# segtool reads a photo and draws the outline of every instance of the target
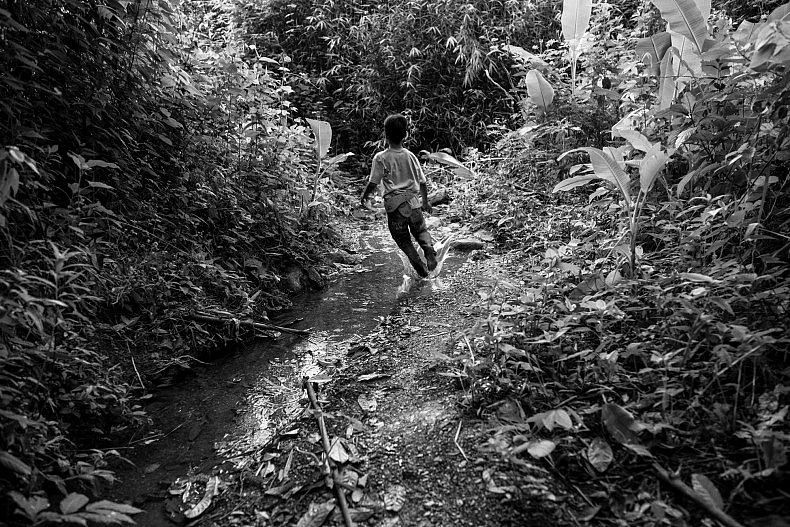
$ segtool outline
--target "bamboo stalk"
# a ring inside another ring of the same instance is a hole
[[[300,335],[309,335],[309,331],[285,327],[257,322],[250,319],[240,320],[238,322],[239,326],[244,326],[262,330],[275,331]],[[223,324],[231,320],[231,318],[218,316],[202,313],[195,313],[191,317],[197,321]]]
[[[340,477],[338,468],[331,460],[329,456],[330,450],[330,445],[322,410],[317,400],[312,383],[306,376],[304,380],[311,404],[316,412],[316,414],[322,439],[323,448],[327,457],[327,463],[330,463],[332,476],[334,483],[334,488],[346,527],[355,527],[350,515],[345,494],[340,484]]]

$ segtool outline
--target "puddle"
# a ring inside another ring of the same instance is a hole
[[[163,505],[169,485],[178,478],[212,471],[214,467],[228,462],[238,467],[252,458],[244,454],[254,452],[269,441],[277,429],[282,427],[302,409],[301,379],[319,373],[323,367],[344,355],[349,343],[374,330],[382,317],[390,313],[397,304],[395,294],[402,277],[402,265],[386,229],[378,228],[360,233],[360,252],[365,258],[358,269],[342,276],[322,292],[306,295],[295,301],[296,307],[283,316],[287,320],[301,320],[292,327],[311,330],[309,337],[283,335],[275,341],[257,342],[196,372],[195,376],[177,386],[161,390],[146,409],[154,420],[157,433],[131,439],[135,450],[120,450],[132,453],[129,458],[137,468],[116,468],[121,483],[114,491],[115,498],[129,500],[147,511],[135,518],[140,525],[155,526],[174,525],[167,518]],[[465,256],[450,252],[442,275],[448,275],[459,268]],[[420,294],[430,294],[426,288]]]

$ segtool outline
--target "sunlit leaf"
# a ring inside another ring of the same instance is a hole
[[[575,176],[561,181],[555,185],[552,191],[554,193],[564,191],[568,191],[578,187],[586,184],[592,181],[599,179],[597,175],[581,175],[579,176]]]
[[[553,101],[554,97],[554,91],[552,87],[539,71],[532,69],[527,74],[525,80],[529,97],[534,104],[546,112]]]
[[[534,441],[530,441],[528,444],[527,451],[533,458],[539,459],[547,456],[551,454],[555,449],[556,445],[553,441],[547,440],[538,440]]]
[[[696,47],[698,52],[702,53],[704,42],[708,37],[708,33],[705,19],[695,0],[650,0],[660,11],[662,16],[668,23],[671,30],[684,36],[690,39]]]
[[[330,147],[332,136],[332,129],[330,124],[326,121],[311,119],[306,119],[312,130],[316,140],[315,149],[316,147],[316,155],[319,160],[326,156]]]
[[[640,187],[642,192],[647,194],[653,185],[658,175],[665,166],[668,158],[666,154],[658,146],[647,152],[641,161],[639,169],[640,175]]]
[[[637,58],[649,68],[652,74],[658,76],[660,73],[660,64],[666,52],[671,45],[671,35],[667,32],[660,32],[649,37],[641,38],[637,40],[636,50]]]

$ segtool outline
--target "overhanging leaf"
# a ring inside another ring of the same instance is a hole
[[[350,157],[354,155],[351,151],[346,153],[337,155],[323,161],[325,166],[329,166],[341,163],[345,161]]]
[[[554,91],[552,87],[539,71],[533,69],[528,72],[525,79],[527,87],[528,94],[532,102],[539,107],[545,112],[552,103],[554,98]]]
[[[568,191],[591,182],[591,181],[599,179],[597,175],[582,175],[578,176],[575,176],[564,180],[556,184],[552,191],[554,193],[562,191]]]
[[[640,188],[645,195],[653,185],[657,176],[665,166],[668,158],[666,154],[658,147],[650,150],[641,161],[639,169],[640,175]]]
[[[661,61],[671,44],[671,38],[669,32],[661,32],[649,37],[641,38],[637,40],[636,52],[637,58],[647,66],[652,74],[658,76],[660,73],[660,65]]]
[[[423,157],[427,157],[427,159],[435,161],[448,166],[453,167],[455,173],[461,177],[468,176],[474,176],[474,172],[468,168],[453,156],[444,152],[439,151],[439,152],[428,153]]]
[[[326,121],[311,119],[306,119],[311,128],[316,139],[316,153],[319,160],[323,158],[327,153],[329,149],[332,137],[332,129],[330,124]]]
[[[667,21],[671,30],[688,38],[694,43],[698,52],[702,53],[704,43],[708,36],[706,22],[695,0],[650,0],[659,10],[665,21]]]
[[[590,22],[592,7],[592,0],[564,0],[561,18],[563,36],[566,41],[577,40],[581,38],[587,30]]]
[[[646,153],[653,149],[653,144],[642,134],[636,130],[629,128],[620,128],[612,127],[612,136],[619,136],[625,139],[636,149]]]
[[[584,147],[564,153],[563,156],[576,151],[583,151],[589,154],[592,165],[596,176],[612,183],[619,189],[627,205],[630,207],[631,203],[630,190],[630,179],[628,175],[612,157],[603,151],[599,149],[591,147]]]

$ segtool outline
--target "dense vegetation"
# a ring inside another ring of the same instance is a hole
[[[14,521],[56,521],[63,514],[78,523],[128,512],[124,507],[83,509],[82,494],[88,494],[113,477],[105,468],[107,452],[92,449],[138,425],[144,417],[133,404],[158,373],[187,363],[237,336],[238,326],[198,323],[191,316],[199,310],[265,319],[267,310],[284,304],[288,284],[322,280],[316,268],[321,244],[333,235],[326,228],[327,206],[307,206],[313,185],[312,137],[305,123],[292,119],[287,93],[277,62],[260,56],[235,38],[233,13],[221,2],[203,2],[137,1],[33,0],[0,4],[0,102],[3,111],[0,146],[0,416],[0,495],[2,515],[20,510]]]
[[[715,486],[742,512],[788,514],[775,490],[786,486],[790,192],[788,188],[790,9],[777,1],[751,2],[690,0],[612,3],[564,2],[563,15],[579,22],[570,31],[554,1],[313,1],[225,2],[218,0],[10,0],[0,5],[0,135],[0,511],[14,511],[17,523],[124,521],[131,508],[86,498],[112,479],[104,458],[117,452],[93,449],[146,419],[135,405],[155,374],[237,337],[238,326],[199,323],[192,318],[198,310],[263,319],[300,280],[321,283],[320,248],[334,237],[326,222],[350,201],[335,191],[339,177],[317,177],[310,129],[301,116],[331,121],[338,137],[334,151],[370,152],[383,115],[396,109],[411,115],[413,149],[451,147],[475,173],[444,171],[457,218],[488,228],[524,257],[523,284],[495,284],[482,294],[488,322],[469,333],[479,352],[456,369],[468,381],[470,409],[486,414],[519,407],[491,442],[517,464],[526,452],[543,459],[556,446],[558,467],[574,482],[591,480],[609,490],[654,459],[677,470],[721,509]],[[640,490],[638,480],[603,506],[602,516],[624,523],[649,510],[656,525],[688,518],[680,506]]]

